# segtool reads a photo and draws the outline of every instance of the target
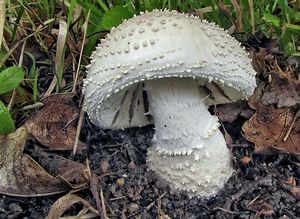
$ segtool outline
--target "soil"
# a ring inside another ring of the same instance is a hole
[[[101,184],[107,208],[106,213],[109,218],[289,218],[294,219],[300,217],[300,202],[291,192],[291,188],[287,181],[289,177],[293,177],[299,184],[300,174],[299,157],[288,155],[253,155],[253,145],[243,139],[239,132],[242,119],[234,122],[225,124],[226,130],[233,130],[229,134],[234,137],[234,143],[229,146],[232,153],[235,172],[222,191],[214,197],[208,199],[190,198],[185,193],[171,191],[166,183],[157,178],[153,172],[147,170],[146,161],[146,153],[151,141],[154,131],[152,126],[122,130],[102,130],[95,127],[86,119],[81,135],[81,140],[87,143],[88,148],[76,156],[65,154],[67,158],[83,163],[87,157],[90,161],[90,167],[96,174],[101,176]],[[0,195],[0,218],[45,218],[51,206],[61,195],[33,198],[27,198],[13,197]],[[92,193],[89,189],[85,189],[76,194],[96,206]],[[79,211],[77,206],[65,213],[71,215]],[[245,156],[251,159],[249,163],[242,160]],[[29,141],[29,145],[36,142]],[[107,174],[103,174],[106,170]]]

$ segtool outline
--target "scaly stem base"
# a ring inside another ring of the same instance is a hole
[[[206,196],[211,196],[221,189],[233,172],[231,165],[230,152],[227,147],[223,136],[218,128],[219,124],[216,116],[212,116],[208,111],[204,101],[205,97],[201,95],[195,82],[191,79],[169,78],[171,79],[164,79],[148,81],[145,86],[148,94],[150,109],[150,113],[153,117],[155,126],[155,134],[153,144],[149,149],[148,154],[148,164],[150,168],[167,181],[175,188],[188,191],[191,195]]]

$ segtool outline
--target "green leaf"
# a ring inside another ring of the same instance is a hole
[[[133,14],[126,8],[119,6],[117,6],[113,8],[105,13],[102,19],[102,24],[104,28],[109,29],[110,29],[117,26],[121,23],[123,19],[127,19],[131,18]]]
[[[270,23],[276,27],[279,27],[280,25],[281,19],[276,16],[266,13],[264,13],[263,16],[263,20],[264,20],[268,23]]]
[[[298,31],[300,34],[300,25],[291,24],[289,23],[285,23],[285,27],[289,30],[291,30]]]
[[[10,67],[4,70],[0,73],[0,94],[6,93],[12,90],[18,86],[24,78],[25,73],[21,67],[13,66],[14,67]]]
[[[10,113],[2,101],[0,101],[0,133],[8,134],[14,131],[15,129],[14,121],[13,120]]]

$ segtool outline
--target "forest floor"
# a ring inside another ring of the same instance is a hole
[[[248,103],[244,101],[210,108],[212,113],[217,113],[223,125],[222,130],[225,135],[228,147],[231,151],[235,172],[226,184],[224,189],[215,196],[207,199],[189,198],[186,194],[170,190],[168,184],[161,180],[152,172],[147,169],[146,159],[147,149],[150,145],[154,132],[153,126],[120,130],[102,130],[92,125],[85,115],[81,131],[79,148],[74,156],[70,149],[64,150],[60,148],[50,149],[51,145],[42,131],[33,134],[32,130],[40,130],[35,125],[47,123],[46,135],[57,136],[57,142],[68,141],[75,136],[76,128],[74,121],[74,113],[78,116],[79,111],[74,105],[80,101],[80,96],[70,98],[66,95],[58,96],[44,101],[44,108],[33,115],[25,124],[31,134],[28,138],[26,134],[14,144],[20,145],[19,157],[24,157],[22,161],[15,157],[13,168],[6,167],[7,174],[11,174],[11,188],[6,188],[5,195],[0,195],[0,218],[46,218],[56,218],[61,215],[84,215],[88,218],[99,214],[103,218],[262,218],[300,218],[300,167],[299,148],[300,138],[299,103],[300,85],[297,75],[299,75],[299,59],[293,60],[268,48],[259,47],[252,50],[253,65],[257,73],[258,88]],[[24,154],[30,155],[34,162],[25,160]],[[56,179],[55,183],[50,183],[51,176]],[[41,187],[36,181],[44,183]],[[54,203],[60,198],[60,204]],[[53,135],[53,131],[61,130]],[[71,104],[74,110],[68,108]],[[59,118],[53,113],[60,114]],[[26,146],[23,139],[27,140]]]

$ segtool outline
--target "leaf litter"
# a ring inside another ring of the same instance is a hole
[[[0,193],[8,195],[26,197],[33,197],[51,195],[68,191],[75,188],[82,188],[88,182],[81,175],[86,168],[83,164],[76,163],[70,160],[54,155],[49,162],[50,168],[55,170],[55,175],[49,174],[46,170],[27,154],[23,153],[27,141],[28,133],[26,127],[20,127],[16,132],[1,138],[0,145],[0,176],[1,174],[0,183]],[[71,171],[75,169],[77,171]]]
[[[38,111],[34,114],[26,121],[25,125],[28,129],[31,135],[49,150],[72,150],[75,142],[76,137],[76,133],[77,121],[79,114],[79,110],[75,106],[72,100],[72,94],[55,94],[43,99],[44,108]],[[85,145],[81,142],[79,142],[78,148],[82,149]]]
[[[300,155],[300,120],[299,116],[300,104],[300,82],[292,78],[287,74],[283,74],[281,68],[280,71],[270,73],[269,82],[258,81],[258,86],[255,92],[249,101],[249,105],[257,111],[243,126],[244,137],[255,144],[255,153],[273,153],[278,151]]]
[[[91,206],[91,204],[82,198],[73,194],[68,194],[58,199],[51,207],[46,219],[56,219],[61,217],[65,211],[71,207],[72,205],[80,203],[85,207],[73,218],[96,218],[99,214],[99,213],[96,209]]]

